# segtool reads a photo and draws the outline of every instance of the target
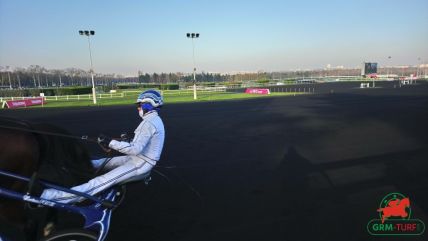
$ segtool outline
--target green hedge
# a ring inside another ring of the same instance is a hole
[[[267,79],[259,79],[261,80],[257,80],[256,83],[265,84],[265,83],[269,83],[269,80]]]
[[[196,84],[199,86],[210,87],[214,87],[219,84],[221,85],[225,84],[222,82],[197,82]],[[193,86],[193,82],[185,82],[181,83],[181,84],[187,87],[189,86]]]
[[[177,84],[152,84],[148,83],[150,84],[118,84],[117,87],[119,89],[142,89],[140,88],[146,89],[150,89],[169,90],[177,90],[179,89],[179,85]]]
[[[165,85],[161,85],[161,89],[164,90],[177,90],[179,89],[179,85],[177,84],[163,84]]]
[[[45,96],[66,95],[72,95],[87,94],[92,93],[92,87],[84,87],[78,86],[76,87],[52,88],[36,89],[11,89],[13,90],[8,89],[0,90],[0,96],[3,97],[19,97],[36,96],[40,96],[40,93],[44,93]]]
[[[214,82],[204,82],[199,85],[201,85],[207,87],[215,87],[216,85],[216,83]]]
[[[84,94],[88,94],[92,93],[92,87],[67,87],[65,88],[53,89],[56,90],[56,95],[73,95]]]
[[[224,84],[226,86],[233,86],[240,85],[244,82],[238,81],[234,82],[222,82],[222,84]]]
[[[23,90],[7,89],[3,89],[1,90],[0,91],[0,97],[19,97],[26,96]]]

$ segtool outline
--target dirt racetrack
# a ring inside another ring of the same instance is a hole
[[[357,89],[357,84],[343,87],[339,84],[326,87],[324,92],[312,95],[189,104],[166,104],[161,113],[166,127],[166,141],[161,161],[156,169],[165,176],[154,173],[152,182],[147,188],[142,184],[129,185],[125,203],[113,213],[112,224],[108,240],[138,240],[229,241],[339,240],[427,240],[427,235],[411,237],[373,237],[368,234],[366,227],[370,220],[379,217],[377,209],[382,198],[390,192],[399,192],[410,198],[412,217],[420,219],[428,226],[428,84],[420,84],[395,88],[390,83],[375,89]],[[28,109],[0,111],[0,115],[18,118],[36,122],[47,122],[66,128],[75,135],[95,136],[102,133],[114,136],[126,131],[132,132],[139,122],[139,117],[133,105],[125,106],[60,109]],[[90,148],[95,155],[102,154],[96,145],[91,144]]]

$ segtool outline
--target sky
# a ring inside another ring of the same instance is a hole
[[[192,72],[194,63],[198,71],[227,73],[241,71],[283,71],[324,68],[328,65],[333,66],[355,67],[366,61],[378,62],[380,66],[416,65],[428,62],[428,0],[422,0],[301,0],[297,1],[279,0],[217,0],[213,1],[201,0],[123,0],[119,1],[107,0],[0,0],[0,66],[21,67],[40,65],[50,69],[80,68],[86,70],[90,68],[88,41],[86,37],[78,34],[78,30],[95,30],[95,35],[90,38],[94,71],[100,73],[113,73],[134,76],[140,71],[148,73],[158,72]],[[201,36],[193,41],[185,36],[189,32],[199,32]],[[195,61],[193,63],[193,45]]]

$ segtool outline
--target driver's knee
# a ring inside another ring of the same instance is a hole
[[[91,160],[91,163],[94,168],[98,168],[103,164],[106,159],[107,158],[103,158],[99,159]]]

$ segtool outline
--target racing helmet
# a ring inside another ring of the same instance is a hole
[[[151,110],[160,108],[163,104],[163,98],[161,94],[158,91],[154,90],[148,90],[143,92],[138,96],[136,104],[146,111],[151,111]]]

